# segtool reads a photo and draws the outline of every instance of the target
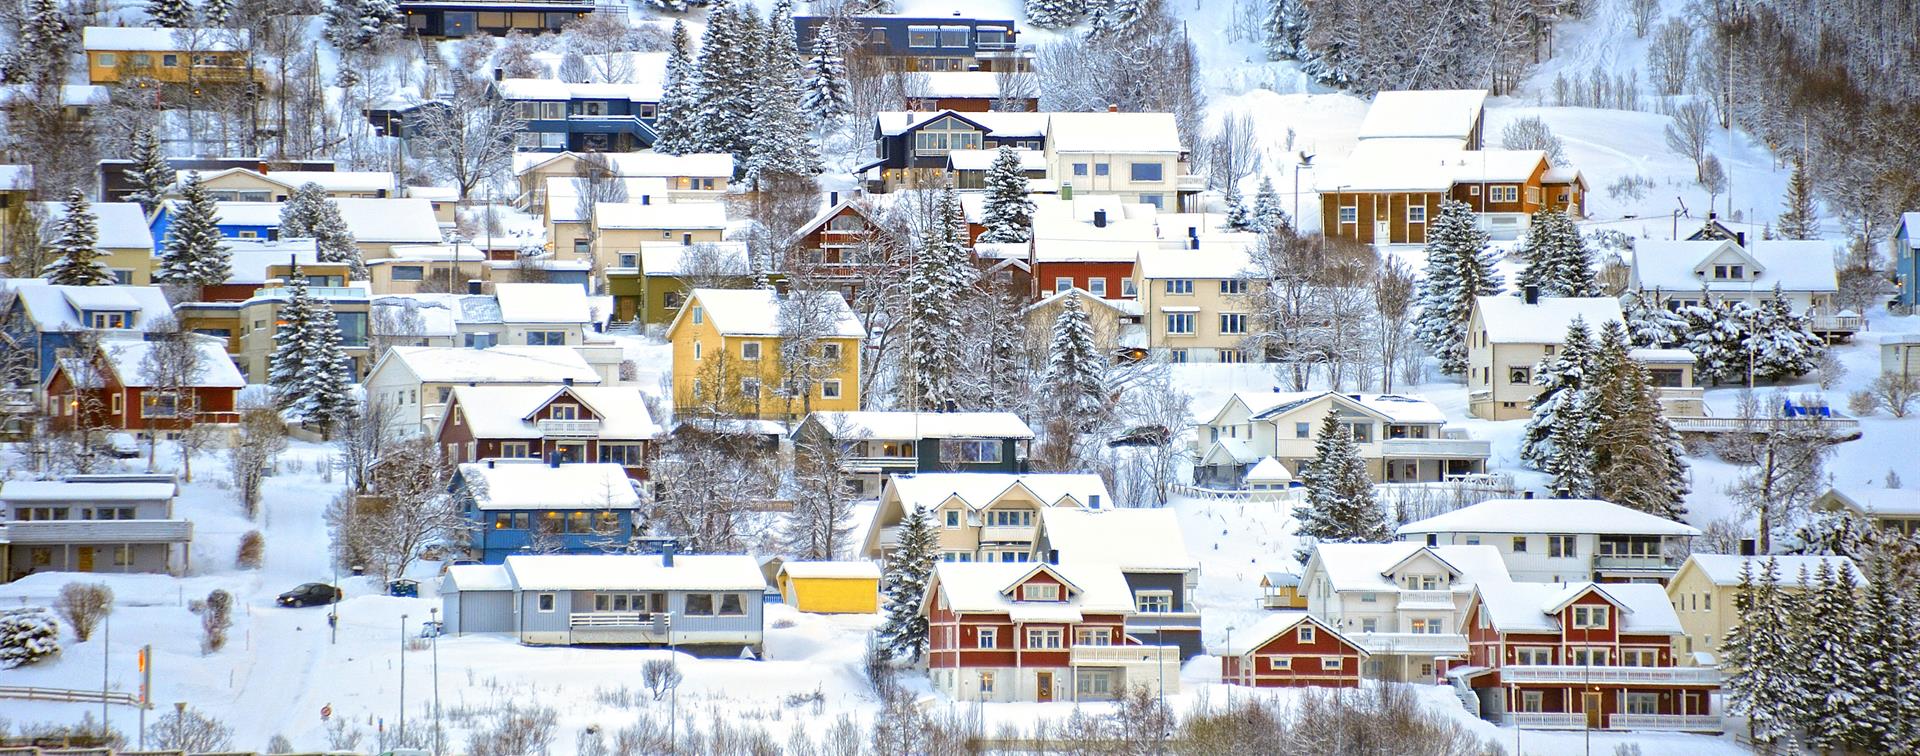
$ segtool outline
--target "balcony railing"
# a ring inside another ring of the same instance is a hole
[[[1747,429],[1750,425],[1756,428],[1764,426],[1765,420],[1755,421],[1751,423],[1738,417],[1673,417],[1668,419],[1677,431],[1708,434],[1740,432]],[[1821,424],[1831,436],[1843,440],[1859,437],[1861,432],[1858,419],[1843,417],[1830,417],[1822,420]]]
[[[1090,646],[1076,645],[1071,648],[1070,665],[1155,665],[1164,664],[1177,671],[1180,664],[1180,649],[1176,646],[1146,646],[1142,645],[1120,646]]]
[[[1399,608],[1453,608],[1455,604],[1454,594],[1450,591],[1444,590],[1401,590],[1398,595],[1397,604]]]
[[[574,628],[650,628],[654,625],[655,613],[641,612],[594,611],[596,612],[574,612],[569,614],[569,627]]]
[[[1535,712],[1513,712],[1508,715],[1509,724],[1521,728],[1544,729],[1585,729],[1587,722],[1587,715],[1583,713]]]
[[[1609,570],[1670,570],[1679,568],[1678,562],[1661,556],[1599,555],[1594,559],[1596,569]]]
[[[1175,187],[1177,191],[1205,191],[1207,183],[1205,177],[1197,174],[1181,174],[1176,177]]]
[[[1467,646],[1465,636],[1457,634],[1362,632],[1347,636],[1371,653],[1432,654],[1439,655],[1467,653]]]
[[[1852,333],[1862,330],[1864,325],[1864,319],[1859,316],[1815,316],[1810,319],[1810,329],[1816,332],[1827,333]]]
[[[1537,665],[1512,665],[1499,668],[1503,681],[1514,683],[1653,683],[1676,684],[1719,684],[1722,678],[1720,670],[1712,667],[1639,667],[1617,666]]]
[[[1417,457],[1459,459],[1467,458],[1484,459],[1490,456],[1491,448],[1490,441],[1473,439],[1446,439],[1442,438],[1414,439],[1401,438],[1397,439],[1386,439],[1381,442],[1381,452],[1383,457]]]
[[[135,520],[44,520],[7,522],[1,530],[12,544],[125,544],[184,543],[192,540],[193,523],[185,520],[151,519]]]
[[[1717,732],[1723,729],[1722,717],[1715,715],[1625,714],[1613,714],[1609,719],[1609,729],[1620,730],[1652,730]]]
[[[1125,618],[1126,627],[1143,629],[1188,628],[1199,629],[1202,623],[1199,612],[1139,612]]]
[[[1307,607],[1307,599],[1303,596],[1266,595],[1260,598],[1260,606],[1264,609],[1291,609],[1298,608],[1303,609]]]
[[[536,422],[537,430],[545,437],[568,438],[595,437],[599,435],[600,421],[596,419],[541,419]]]
[[[1032,526],[986,526],[981,529],[980,538],[981,542],[1031,542],[1035,537],[1036,529]]]

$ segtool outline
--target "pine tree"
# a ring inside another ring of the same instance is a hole
[[[1869,663],[1856,636],[1860,629],[1857,595],[1858,585],[1851,566],[1844,562],[1837,572],[1827,560],[1820,561],[1811,581],[1802,567],[1799,611],[1793,613],[1802,632],[1796,645],[1805,653],[1798,711],[1808,744],[1825,752],[1844,747],[1857,738],[1862,724],[1854,719],[1871,684],[1867,670]],[[1818,618],[1818,622],[1809,622],[1806,618]]]
[[[149,126],[134,132],[131,144],[131,166],[124,170],[124,175],[134,188],[128,195],[129,200],[139,203],[145,213],[151,214],[159,207],[169,189],[177,180],[177,173],[163,155],[160,140],[155,130]]]
[[[1090,14],[1092,23],[1088,33],[1089,38],[1101,38],[1121,33],[1136,22],[1143,14],[1143,0],[1093,0]]]
[[[1624,325],[1610,320],[1602,328],[1594,362],[1589,372],[1588,415],[1592,422],[1591,437],[1593,496],[1622,506],[1678,521],[1687,513],[1682,500],[1688,489],[1683,447],[1678,434],[1661,411],[1656,392],[1644,367],[1627,356],[1628,348]]]
[[[28,83],[53,75],[64,67],[51,65],[64,59],[72,45],[69,25],[59,0],[26,0],[25,7],[26,15],[13,50],[14,55],[7,72],[9,81],[17,83]]]
[[[1665,349],[1679,347],[1686,341],[1687,320],[1678,313],[1660,306],[1661,294],[1658,289],[1649,291],[1629,292],[1622,299],[1624,313],[1633,346],[1637,348]]]
[[[182,186],[182,198],[164,239],[161,259],[153,278],[163,283],[184,286],[206,286],[224,283],[231,274],[230,262],[231,252],[225,245],[219,230],[215,201],[202,185],[199,173],[189,174]]]
[[[234,0],[204,0],[201,10],[203,20],[206,26],[216,28],[225,27],[229,21],[232,13]]]
[[[395,0],[359,0],[359,34],[362,44],[369,44],[387,34],[399,30],[403,18]]]
[[[1577,227],[1566,213],[1542,208],[1533,215],[1528,233],[1517,251],[1525,264],[1518,280],[1518,288],[1537,287],[1541,295],[1565,297],[1597,297],[1600,291],[1589,251]]]
[[[61,653],[59,624],[53,613],[43,607],[22,607],[0,610],[0,667],[15,668],[33,663]]]
[[[1252,209],[1252,215],[1259,232],[1269,232],[1284,228],[1292,231],[1292,221],[1282,209],[1270,176],[1263,176]]]
[[[805,110],[814,114],[821,124],[830,123],[850,112],[851,106],[847,72],[836,24],[824,23],[819,26],[807,64],[806,92],[803,104]]]
[[[1758,377],[1773,381],[1802,376],[1814,370],[1826,347],[1824,341],[1812,331],[1807,317],[1794,313],[1777,282],[1772,297],[1762,302],[1753,312],[1753,325],[1743,344],[1744,350],[1750,353],[1754,371]]]
[[[1753,573],[1753,560],[1744,561],[1734,606],[1738,624],[1729,631],[1722,644],[1722,668],[1726,671],[1725,686],[1730,711],[1748,717],[1749,736],[1770,741],[1792,730],[1802,687],[1797,675],[1793,639],[1789,637],[1792,619],[1781,591],[1778,560],[1766,559],[1757,578]]]
[[[1263,24],[1264,41],[1270,60],[1299,59],[1306,54],[1304,38],[1307,22],[1305,0],[1274,0],[1270,10]]]
[[[1503,278],[1496,272],[1487,234],[1481,230],[1471,208],[1464,202],[1446,200],[1429,230],[1427,248],[1427,266],[1420,290],[1421,309],[1416,324],[1416,335],[1429,352],[1437,357],[1444,373],[1456,375],[1465,372],[1467,364],[1467,345],[1464,337],[1472,312],[1475,297],[1498,294],[1503,286]]]
[[[1029,193],[1029,181],[1022,168],[1018,153],[1010,146],[1001,146],[985,175],[986,192],[984,224],[986,228],[979,241],[989,243],[1022,243],[1031,240],[1031,228],[1035,207]]]
[[[1059,29],[1068,27],[1078,23],[1088,15],[1089,0],[1026,0],[1025,6],[1028,22],[1037,27],[1051,29]]]
[[[337,319],[329,303],[310,294],[306,275],[296,268],[287,279],[288,298],[281,308],[272,352],[269,357],[269,383],[274,387],[276,404],[292,418],[328,430],[354,412],[350,383],[353,364],[342,348],[342,338]]]
[[[1294,556],[1302,564],[1306,564],[1314,543],[1383,543],[1392,540],[1393,530],[1375,494],[1373,480],[1359,454],[1350,430],[1333,412],[1323,419],[1316,439],[1315,456],[1302,466],[1300,477],[1306,491],[1305,505],[1297,511],[1298,525],[1296,532],[1302,543]]]
[[[1043,385],[1050,399],[1050,410],[1076,431],[1085,432],[1097,427],[1107,403],[1107,392],[1102,364],[1095,341],[1091,322],[1080,300],[1081,295],[1076,290],[1063,300],[1061,311],[1054,323],[1047,369]]]
[[[1778,238],[1793,240],[1810,240],[1819,238],[1818,226],[1820,221],[1811,179],[1802,161],[1796,160],[1789,181],[1784,210],[1778,219]]]
[[[684,22],[676,19],[673,28],[666,66],[663,95],[657,111],[656,126],[657,140],[652,146],[655,151],[663,154],[680,155],[698,151],[695,119],[699,103],[696,88],[697,77],[689,50],[690,41]]]
[[[1577,401],[1572,393],[1582,389],[1584,372],[1590,357],[1590,338],[1585,320],[1576,316],[1570,325],[1563,343],[1552,356],[1544,359],[1536,366],[1532,383],[1541,388],[1531,401],[1531,417],[1524,429],[1520,449],[1521,458],[1539,469],[1546,469],[1546,464],[1553,454],[1554,447],[1549,440],[1549,435],[1555,427],[1569,419],[1561,413],[1576,409]]]
[[[1871,753],[1912,753],[1920,743],[1920,639],[1920,605],[1901,593],[1902,569],[1891,556],[1876,556],[1868,561],[1866,585],[1858,607],[1858,653],[1865,666],[1865,683],[1858,709],[1851,717],[1858,725],[1849,741],[1856,750]]]
[[[935,201],[935,216],[942,221],[926,231],[907,281],[912,307],[908,317],[908,346],[903,387],[907,389],[906,404],[910,408],[928,411],[945,411],[959,400],[956,383],[959,360],[959,333],[966,327],[960,320],[960,302],[970,286],[973,273],[965,248],[966,228],[959,197],[951,187],[939,191]]]
[[[53,240],[50,247],[52,259],[43,274],[52,284],[81,286],[99,286],[115,284],[115,279],[102,260],[106,255],[98,247],[97,220],[84,193],[77,189],[69,190],[62,217],[52,225],[50,236]]]
[[[336,205],[319,184],[310,182],[298,188],[282,207],[279,237],[284,238],[313,238],[316,242],[318,260],[322,262],[350,264],[355,279],[366,279],[367,272],[355,238]]]
[[[758,103],[752,108],[748,134],[749,148],[745,176],[749,186],[758,187],[763,177],[779,174],[814,175],[821,171],[820,159],[808,135],[810,124],[800,109],[803,95],[799,57],[795,46],[790,0],[777,0],[765,34],[760,86],[756,90]]]
[[[1724,381],[1744,381],[1748,368],[1746,345],[1752,320],[1750,307],[1743,302],[1734,302],[1715,297],[1703,286],[1698,304],[1682,308],[1680,315],[1686,323],[1685,347],[1694,353],[1696,360],[1696,376],[1717,386]]]
[[[1257,219],[1245,203],[1236,182],[1228,180],[1224,199],[1227,226],[1229,230],[1251,232],[1259,230]]]
[[[751,130],[755,108],[759,105],[765,47],[758,17],[726,0],[720,0],[714,4],[702,39],[695,80],[696,106],[693,124],[697,152],[730,152],[743,167],[751,153]]]
[[[160,28],[187,28],[193,26],[193,8],[189,0],[148,0],[146,7],[149,26]]]
[[[920,613],[933,574],[938,545],[928,512],[915,504],[900,526],[897,545],[887,561],[882,590],[885,602],[883,623],[876,632],[878,645],[893,658],[917,662],[925,653],[928,645],[927,624]]]

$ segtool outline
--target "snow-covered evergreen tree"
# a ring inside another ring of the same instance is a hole
[[[1092,0],[1089,4],[1091,25],[1088,34],[1095,38],[1118,34],[1134,24],[1141,16],[1143,12],[1144,0]]]
[[[0,667],[14,668],[33,663],[60,653],[58,622],[52,612],[43,607],[26,607],[0,610]]]
[[[310,182],[298,188],[282,207],[279,236],[283,238],[313,238],[316,242],[318,260],[322,262],[350,264],[355,279],[364,279],[367,274],[357,242],[336,205],[319,184]]]
[[[1766,559],[1758,576],[1753,573],[1753,559],[1744,563],[1733,603],[1737,622],[1722,641],[1721,668],[1726,672],[1725,687],[1730,712],[1748,717],[1749,736],[1770,741],[1794,729],[1802,685],[1795,671],[1799,666],[1794,657],[1799,653],[1791,636],[1792,620],[1780,583],[1778,560]]]
[[[338,49],[344,52],[364,49],[383,35],[399,31],[403,18],[394,0],[331,0],[323,14],[325,23],[323,36]]]
[[[1865,650],[1857,637],[1861,629],[1858,607],[1858,583],[1850,565],[1844,562],[1838,571],[1827,561],[1821,561],[1810,578],[1802,567],[1798,606],[1794,614],[1799,632],[1795,645],[1802,649],[1799,713],[1807,744],[1827,753],[1857,742],[1863,725],[1855,719],[1872,684],[1868,677],[1869,660],[1862,655]]]
[[[281,306],[273,350],[269,357],[269,383],[274,387],[276,403],[289,417],[329,430],[354,412],[354,402],[350,387],[352,363],[342,348],[342,338],[338,322],[330,303],[310,294],[307,276],[296,268],[287,279],[287,300]]]
[[[1255,232],[1259,231],[1258,220],[1244,201],[1236,182],[1228,180],[1224,196],[1226,223],[1229,230],[1238,231]]]
[[[1809,240],[1819,238],[1818,226],[1820,220],[1811,179],[1803,163],[1797,159],[1790,177],[1782,214],[1778,217],[1777,238],[1792,240]]]
[[[150,214],[159,207],[167,192],[177,179],[177,174],[162,152],[161,143],[156,131],[150,126],[136,131],[132,136],[130,156],[132,164],[123,173],[134,188],[127,198],[140,204],[143,211]]]
[[[194,11],[190,0],[148,0],[145,7],[149,26],[161,28],[185,28],[194,26],[192,22]]]
[[[1689,489],[1683,445],[1678,434],[1662,412],[1657,393],[1644,366],[1628,357],[1628,341],[1623,324],[1610,320],[1602,327],[1594,360],[1588,374],[1587,411],[1592,423],[1591,437],[1593,497],[1679,522],[1687,511],[1682,500]]]
[[[902,385],[907,391],[904,404],[910,409],[941,412],[959,401],[956,384],[959,362],[959,333],[967,328],[960,318],[960,302],[970,287],[974,272],[964,245],[966,240],[964,216],[957,193],[951,187],[938,191],[935,200],[935,217],[941,220],[925,232],[907,280],[911,305],[907,325],[908,342]]]
[[[1680,347],[1686,342],[1687,322],[1681,315],[1660,305],[1662,295],[1658,289],[1647,291],[1630,292],[1622,296],[1622,304],[1632,344],[1637,348],[1663,349]]]
[[[182,199],[174,205],[175,213],[164,238],[161,259],[154,272],[154,278],[163,283],[181,286],[205,286],[224,283],[231,274],[231,252],[225,245],[219,230],[215,201],[203,185],[198,172],[190,173],[182,185]]]
[[[1524,429],[1520,449],[1521,458],[1539,469],[1545,469],[1554,449],[1548,438],[1554,427],[1570,419],[1564,413],[1577,409],[1577,400],[1572,393],[1582,388],[1584,372],[1591,357],[1590,337],[1585,320],[1576,316],[1570,325],[1563,343],[1552,356],[1545,358],[1535,367],[1532,383],[1541,388],[1531,401],[1531,417]]]
[[[1551,489],[1558,496],[1569,498],[1594,498],[1596,494],[1594,439],[1597,420],[1594,414],[1594,394],[1590,389],[1583,387],[1562,392],[1561,406],[1556,412],[1561,421],[1547,429],[1547,443],[1548,451],[1540,468],[1552,476]]]
[[[1306,492],[1305,506],[1297,511],[1298,523],[1297,535],[1303,540],[1295,558],[1302,564],[1306,563],[1314,543],[1383,543],[1392,540],[1393,529],[1375,494],[1373,479],[1360,456],[1350,430],[1335,413],[1329,413],[1321,423],[1316,440],[1314,457],[1303,464],[1300,477]]]
[[[1025,5],[1028,22],[1037,27],[1051,29],[1059,29],[1068,27],[1078,23],[1088,15],[1093,0],[1026,0]]]
[[[777,0],[765,34],[761,78],[749,125],[749,152],[744,175],[749,186],[757,188],[763,178],[777,174],[814,175],[821,171],[820,159],[808,135],[812,124],[801,110],[802,86],[799,54],[796,49],[789,0]]]
[[[884,622],[876,631],[876,642],[891,658],[917,661],[926,653],[928,642],[927,625],[920,613],[933,574],[938,545],[930,513],[915,504],[901,523],[896,548],[887,560],[881,591],[884,601]]]
[[[1467,346],[1465,335],[1476,297],[1498,294],[1503,286],[1503,278],[1495,271],[1493,255],[1488,249],[1490,237],[1480,228],[1471,208],[1464,202],[1445,200],[1438,217],[1430,224],[1427,246],[1427,265],[1419,296],[1421,307],[1416,323],[1416,335],[1429,352],[1438,359],[1444,374],[1462,374],[1467,367]]]
[[[1772,297],[1763,301],[1753,311],[1752,327],[1743,346],[1750,353],[1754,371],[1759,378],[1775,381],[1805,375],[1815,369],[1826,347],[1824,340],[1812,331],[1809,318],[1793,312],[1791,303],[1785,298],[1780,286],[1776,283]]]
[[[1029,180],[1021,167],[1019,155],[1010,146],[1001,146],[985,175],[986,194],[984,212],[985,229],[979,240],[985,243],[1021,243],[1030,240],[1033,215],[1035,208],[1029,193]]]
[[[1868,560],[1866,584],[1858,608],[1858,628],[1856,639],[1868,682],[1860,696],[1860,704],[1850,718],[1859,725],[1850,743],[1858,751],[1870,753],[1913,753],[1920,744],[1920,604],[1900,591],[1903,577],[1894,557],[1880,556]]]
[[[1280,206],[1280,202],[1270,176],[1263,176],[1252,209],[1252,215],[1258,231],[1271,232],[1284,227],[1291,231],[1292,224],[1291,220]]]
[[[58,72],[63,68],[49,64],[63,60],[72,45],[67,18],[59,0],[27,0],[24,4],[25,17],[7,61],[6,76],[10,83],[32,83]]]
[[[1306,0],[1274,0],[1261,28],[1265,35],[1264,43],[1271,60],[1298,59],[1305,53],[1304,36],[1307,27]]]
[[[832,122],[848,113],[851,108],[849,85],[843,52],[835,23],[823,23],[818,28],[807,63],[804,106],[805,110],[812,113],[820,123]]]
[[[736,6],[729,0],[717,0],[712,8],[701,43],[695,78],[694,152],[731,152],[743,169],[751,151],[751,133],[759,101],[765,54],[761,25],[756,14]]]
[[[696,124],[698,106],[697,77],[690,51],[690,39],[683,20],[675,20],[671,36],[663,85],[663,94],[657,110],[656,129],[658,137],[652,148],[658,153],[674,155],[687,154],[698,150]]]
[[[1682,308],[1679,314],[1686,321],[1686,339],[1683,345],[1696,356],[1696,379],[1709,381],[1716,386],[1725,381],[1744,381],[1749,367],[1746,346],[1752,320],[1751,309],[1746,303],[1715,297],[1703,286],[1698,304]]]
[[[201,9],[201,17],[205,26],[216,28],[225,27],[229,22],[234,6],[234,0],[204,0]]]
[[[42,274],[53,284],[87,286],[113,285],[115,279],[102,260],[106,255],[98,246],[97,220],[84,193],[77,188],[69,191],[61,218],[51,226],[49,251],[52,258]]]
[[[1530,286],[1537,287],[1542,296],[1585,297],[1598,296],[1600,292],[1590,253],[1577,227],[1566,213],[1543,208],[1534,214],[1527,235],[1517,251],[1525,264],[1518,278],[1516,296]]]
[[[1081,301],[1081,296],[1077,290],[1063,300],[1061,311],[1054,321],[1046,374],[1043,385],[1048,397],[1050,413],[1066,421],[1075,431],[1085,432],[1097,426],[1107,403],[1106,381],[1091,322]]]

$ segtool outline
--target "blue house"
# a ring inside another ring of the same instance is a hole
[[[957,12],[949,17],[881,14],[857,15],[846,20],[851,29],[842,33],[842,45],[863,45],[867,54],[886,60],[899,70],[931,72],[944,71],[1032,71],[1032,48],[1018,45],[1016,22],[1010,18],[964,18]],[[810,51],[820,27],[833,18],[829,16],[806,15],[793,17],[799,50]]]
[[[5,320],[6,328],[0,335],[0,349],[27,349],[34,357],[36,382],[43,382],[52,374],[59,351],[73,347],[75,334],[93,331],[146,331],[152,324],[171,318],[172,312],[161,289],[151,286],[112,285],[108,286],[68,286],[48,284],[42,279],[14,279],[6,284],[16,295]]]
[[[649,148],[657,138],[655,125],[664,77],[665,53],[627,54],[633,66],[632,83],[572,83],[551,79],[505,78],[492,83],[495,94],[516,110],[526,126],[518,136],[518,151],[562,152],[631,152]]]
[[[217,227],[224,238],[260,239],[277,240],[282,202],[216,202]],[[179,213],[178,200],[171,200],[161,204],[150,222],[156,253],[164,246],[167,232],[173,219]]]
[[[1895,274],[1899,285],[1895,301],[1898,306],[1911,309],[1920,304],[1920,212],[1905,212],[1891,242]]]
[[[485,564],[499,564],[514,554],[595,554],[624,552],[635,536],[637,513],[641,503],[640,493],[619,463],[559,463],[557,456],[550,461],[497,459],[459,465],[449,488],[472,524],[469,552]]]
[[[584,0],[402,0],[397,6],[404,16],[410,33],[415,36],[459,38],[479,34],[503,36],[514,30],[535,34],[559,31],[566,25],[592,12],[628,13],[625,5]]]

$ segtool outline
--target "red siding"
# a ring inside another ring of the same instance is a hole
[[[1133,262],[1097,261],[1040,261],[1035,264],[1035,277],[1038,283],[1040,297],[1050,296],[1056,292],[1056,279],[1063,277],[1070,278],[1074,287],[1092,291],[1091,280],[1097,278],[1106,279],[1106,298],[1120,298],[1123,290],[1123,281],[1130,279],[1133,273]]]
[[[1358,687],[1360,680],[1363,651],[1317,621],[1307,620],[1280,633],[1257,647],[1249,655],[1223,658],[1223,679],[1231,683],[1248,684],[1258,687]],[[1300,641],[1300,630],[1305,627],[1313,627],[1313,640],[1305,642]],[[1326,668],[1324,659],[1337,658],[1341,661],[1337,669]],[[1286,660],[1283,668],[1280,660]]]

